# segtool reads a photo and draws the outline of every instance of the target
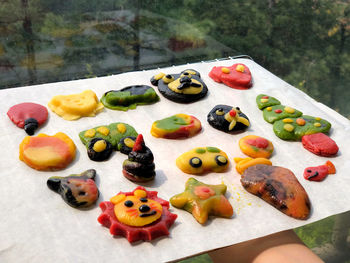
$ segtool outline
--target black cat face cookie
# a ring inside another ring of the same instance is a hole
[[[223,131],[227,133],[235,133],[243,131],[249,127],[250,123],[248,117],[243,113],[241,111],[239,107],[234,107],[226,105],[217,105],[210,111],[207,117],[208,123],[213,127],[219,130]]]
[[[161,94],[168,99],[180,103],[189,103],[194,102],[203,98],[207,94],[208,90],[207,85],[201,80],[200,73],[192,69],[188,69],[183,71],[179,74],[168,74],[160,73],[156,75],[151,78],[151,83],[156,86],[158,86],[158,89]]]

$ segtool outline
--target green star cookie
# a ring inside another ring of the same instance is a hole
[[[276,121],[273,125],[273,129],[276,135],[280,138],[284,140],[301,140],[302,136],[311,134],[320,133],[325,133],[329,131],[332,125],[327,121],[323,119],[306,115],[304,115],[298,118],[284,118],[286,119]]]
[[[174,196],[170,199],[170,203],[175,207],[186,210],[191,213],[199,223],[204,224],[207,220],[209,215],[219,216],[221,217],[230,218],[233,214],[233,209],[231,205],[224,195],[226,191],[227,187],[223,184],[219,185],[208,185],[201,182],[193,178],[189,178],[186,183],[185,190],[183,193],[178,194]]]
[[[264,94],[261,94],[256,97],[256,102],[259,109],[261,110],[267,107],[281,104],[279,100],[275,98]]]
[[[274,123],[275,121],[280,120],[286,118],[296,118],[301,116],[302,114],[302,112],[290,107],[282,105],[276,105],[274,106],[270,106],[263,109],[263,117],[265,120],[266,121],[270,123]]]

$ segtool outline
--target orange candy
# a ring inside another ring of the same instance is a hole
[[[261,137],[254,135],[249,135],[244,137],[239,140],[239,146],[242,152],[247,155],[253,158],[270,158],[271,155],[274,149],[272,142],[262,137]]]
[[[29,166],[34,169],[39,170],[59,170],[64,168],[75,159],[76,147],[74,143],[66,134],[60,132],[52,136],[49,136],[45,134],[40,134],[36,137],[26,136],[21,143],[19,149],[20,152],[19,159],[24,162]]]

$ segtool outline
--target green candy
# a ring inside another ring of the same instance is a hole
[[[154,103],[159,101],[159,97],[153,88],[149,86],[145,85],[137,85],[131,86],[116,91],[116,90],[109,91],[104,94],[101,99],[102,104],[109,109],[126,111],[129,109],[135,109],[138,105],[142,105]]]
[[[284,106],[285,105],[276,105],[274,106],[270,106],[264,109],[263,110],[263,117],[265,120],[266,121],[270,123],[274,123],[275,121],[280,120],[286,118],[296,118],[301,116],[302,114],[303,113],[295,109],[293,109],[294,111],[293,113],[287,112],[285,109],[287,108],[292,109],[292,108]],[[283,111],[279,113],[276,113],[280,111]]]
[[[267,107],[281,104],[279,100],[273,97],[263,94],[259,94],[256,98],[256,102],[259,109],[261,110]],[[263,97],[267,97],[268,98],[263,98]],[[266,100],[268,101],[265,101]]]
[[[273,123],[273,130],[278,137],[284,140],[292,140],[294,141],[301,140],[302,136],[311,134],[320,133],[327,133],[331,127],[331,123],[323,119],[313,117],[308,115],[304,115],[299,118],[306,120],[304,125],[298,125],[296,121],[298,118],[288,118],[290,122],[286,122],[286,120],[279,120]]]
[[[79,133],[79,137],[83,144],[87,146],[90,141],[94,138],[100,138],[104,139],[112,144],[112,145],[115,150],[119,150],[121,146],[120,141],[122,139],[129,136],[136,137],[137,137],[138,134],[135,129],[131,126],[125,123],[117,122],[119,123],[113,123],[108,125],[95,127],[88,130],[85,130]],[[107,129],[104,128],[107,128],[109,134],[106,134],[100,133]],[[102,126],[102,129],[98,129],[101,128]]]

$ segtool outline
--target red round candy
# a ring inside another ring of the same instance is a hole
[[[282,110],[281,109],[277,109],[273,111],[276,113],[282,113]]]

